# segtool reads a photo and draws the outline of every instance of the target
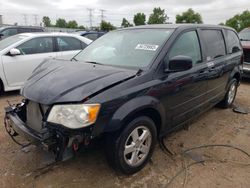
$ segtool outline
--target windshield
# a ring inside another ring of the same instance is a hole
[[[102,64],[109,65],[129,67],[138,67],[142,68],[148,66],[158,52],[161,48],[164,43],[169,37],[173,31],[173,29],[134,29],[130,30],[123,30],[110,32],[108,33],[91,44],[81,52],[74,57],[75,60]]]
[[[4,39],[0,41],[0,51],[4,50],[4,49],[10,45],[11,45],[24,39],[25,37],[26,39],[26,36],[20,35],[14,35],[16,36],[12,36]]]
[[[239,34],[239,38],[244,41],[250,41],[250,29],[249,28],[242,30]]]

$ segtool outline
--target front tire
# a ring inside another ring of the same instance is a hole
[[[224,108],[228,108],[231,107],[235,99],[237,92],[238,82],[235,78],[231,80],[229,84],[227,92],[223,100],[221,101],[220,106]]]
[[[2,80],[0,78],[0,95],[4,93],[4,88]]]
[[[106,156],[109,163],[114,168],[126,174],[132,174],[137,172],[143,168],[147,163],[150,158],[151,158],[155,147],[157,134],[156,127],[153,121],[147,117],[143,116],[135,119],[128,123],[126,127],[119,134],[118,132],[112,135],[111,134],[107,135],[106,144]]]

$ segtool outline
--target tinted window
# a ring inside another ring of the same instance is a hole
[[[18,33],[26,33],[30,32],[30,29],[23,28],[19,28],[18,31]]]
[[[81,42],[81,41],[75,38],[71,37],[57,37],[57,40],[59,51],[67,51],[76,50],[80,50],[82,49]]]
[[[193,61],[193,65],[197,64],[197,63],[201,62],[201,53],[200,46],[198,38],[196,31],[191,31],[181,35],[174,44],[169,53],[168,58],[169,59],[179,55],[187,56],[191,57]]]
[[[46,53],[53,52],[53,42],[52,37],[40,37],[42,38],[38,38],[32,39],[24,43],[17,47],[17,49],[19,49],[23,55],[29,54]]]
[[[206,56],[207,61],[213,60],[214,59],[225,55],[226,53],[226,49],[225,44],[222,33],[220,30],[202,30],[202,35],[204,40],[204,44],[206,47],[207,58]]]
[[[43,30],[41,29],[35,28],[31,28],[30,31],[33,32],[43,32]]]
[[[228,46],[228,53],[231,53],[229,54],[234,53],[240,51],[241,48],[239,39],[238,38],[235,32],[234,32],[230,30],[227,30],[225,31],[226,35],[226,39]]]
[[[91,34],[87,34],[83,36],[85,37],[92,40],[96,40],[98,37],[98,33],[89,33]]]
[[[8,36],[16,35],[17,33],[17,29],[13,28],[9,28],[11,29],[6,29],[3,31],[2,32],[3,35],[7,37]]]

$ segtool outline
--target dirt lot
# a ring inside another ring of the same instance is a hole
[[[224,110],[215,107],[203,115],[189,127],[189,130],[182,130],[176,133],[169,135],[164,141],[168,148],[176,154],[172,158],[164,153],[158,145],[155,151],[151,162],[140,172],[132,176],[127,176],[119,175],[109,167],[105,160],[103,150],[99,148],[77,155],[74,159],[48,167],[43,168],[48,161],[48,157],[41,151],[35,147],[29,147],[27,152],[22,151],[19,146],[14,143],[5,132],[3,125],[3,107],[7,105],[6,99],[14,104],[22,98],[15,92],[11,92],[0,97],[0,187],[46,187],[50,188],[55,187],[146,187],[201,187],[246,188],[250,187],[250,159],[243,152],[230,148],[218,147],[206,148],[194,150],[184,157],[179,153],[188,148],[206,144],[224,144],[237,146],[250,154],[250,114],[246,115],[234,113],[231,109]],[[235,104],[250,109],[250,79],[243,82],[239,89]],[[205,158],[207,161],[203,163],[198,163],[188,167],[196,161],[200,161]],[[185,169],[174,179],[172,179],[181,169]]]

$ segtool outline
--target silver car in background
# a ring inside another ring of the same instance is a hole
[[[46,59],[53,58],[57,58],[69,60],[75,55],[83,49],[93,41],[84,37],[73,34],[61,33],[24,33],[9,37],[1,41],[0,42],[0,91],[5,91],[16,90],[20,89],[31,74],[34,69],[42,62]]]

